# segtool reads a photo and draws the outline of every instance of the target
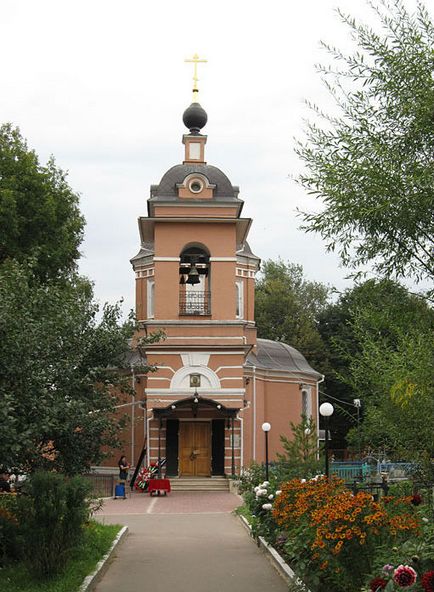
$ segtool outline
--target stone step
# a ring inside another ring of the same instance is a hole
[[[223,478],[175,478],[171,480],[171,487],[173,491],[229,491],[229,483],[227,479]]]
[[[228,493],[229,491],[227,488],[223,489],[212,488],[200,487],[194,488],[190,486],[191,487],[184,487],[172,488],[173,493],[174,492],[204,492],[223,493]]]

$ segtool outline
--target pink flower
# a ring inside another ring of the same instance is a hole
[[[400,565],[395,570],[393,575],[393,579],[396,584],[401,587],[409,587],[413,585],[416,581],[417,577],[417,573],[412,567],[408,566]]]
[[[422,498],[419,493],[418,495],[417,493],[413,495],[411,499],[411,503],[416,506],[420,505],[422,502]]]
[[[377,592],[378,590],[382,590],[386,588],[387,582],[384,578],[380,577],[375,577],[370,583],[370,588],[371,592]]]
[[[422,580],[421,583],[423,588],[425,592],[434,592],[434,570],[432,570],[427,572],[422,576]]]

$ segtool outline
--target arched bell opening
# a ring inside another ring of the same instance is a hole
[[[210,265],[210,254],[204,245],[189,245],[183,249],[180,255],[179,277],[180,295],[180,315],[206,316],[211,314],[210,291],[211,282]]]

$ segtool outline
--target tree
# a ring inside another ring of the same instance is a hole
[[[83,238],[84,220],[78,208],[79,197],[68,185],[65,173],[56,167],[53,157],[46,166],[41,166],[35,152],[28,148],[18,129],[8,124],[0,126],[0,263],[9,258],[23,261],[30,257],[34,260],[33,269],[36,276],[43,278],[52,278],[74,270],[79,256],[79,246]]]
[[[317,317],[326,304],[329,292],[327,287],[317,282],[310,282],[303,277],[303,266],[283,262],[280,258],[278,261],[266,260],[262,266],[262,274],[256,285],[255,300],[255,316],[259,337],[285,342],[300,350],[311,365],[320,371],[324,371],[326,364],[324,356],[324,348],[317,327]]]
[[[379,321],[378,310],[358,308],[351,321],[355,337],[360,345],[360,353],[351,360],[349,377],[354,389],[365,397],[366,409],[361,429],[361,437],[363,445],[384,450],[391,458],[418,461],[434,458],[434,434],[432,428],[434,421],[434,345],[432,337],[434,333],[434,311],[410,295],[396,306],[402,314],[389,314]],[[358,436],[353,430],[348,436],[352,444]]]
[[[363,450],[383,450],[387,455],[397,458],[423,458],[426,454],[434,456],[434,442],[431,426],[434,421],[433,379],[434,373],[434,346],[432,338],[434,326],[434,312],[423,299],[409,293],[406,288],[389,280],[369,280],[342,295],[340,299],[325,312],[320,323],[320,330],[325,343],[329,350],[329,358],[334,370],[334,375],[326,377],[325,389],[339,398],[350,401],[354,398],[360,398],[362,402],[362,420],[360,432],[354,427],[350,432],[348,440],[357,449],[360,437]],[[356,417],[353,411],[352,416],[354,426]]]
[[[125,375],[119,369],[125,368],[128,343],[134,328],[134,322],[120,323],[120,311],[118,306],[105,305],[101,319],[97,321],[98,307],[94,302],[91,284],[77,276],[72,276],[69,282],[48,281],[43,283],[35,277],[30,266],[11,261],[0,264],[0,401],[0,446],[2,462],[10,468],[25,471],[41,468],[53,468],[71,474],[84,471],[102,458],[101,446],[116,444],[119,423],[112,414],[116,400],[116,388],[129,393]]]
[[[318,456],[318,443],[316,426],[312,418],[307,419],[304,415],[301,420],[297,425],[290,421],[290,427],[294,438],[290,440],[284,435],[280,435],[280,439],[285,452],[283,454],[277,453],[277,457],[281,464],[280,470],[285,476],[286,480],[296,477],[303,478],[313,477],[320,472],[322,464]]]
[[[67,184],[64,173],[57,168],[52,158],[46,167],[41,166],[35,153],[29,150],[18,130],[8,124],[0,127],[0,401],[0,461],[9,469],[24,471],[46,468],[72,474],[85,471],[102,459],[102,446],[116,446],[122,421],[115,420],[113,413],[119,393],[130,393],[131,377],[127,361],[129,342],[135,329],[133,317],[122,323],[119,305],[105,305],[101,313],[93,298],[92,285],[88,280],[77,275],[75,271],[83,232],[84,220],[78,208],[78,197]],[[144,342],[159,340],[161,334],[149,336]],[[138,370],[146,372],[152,369],[143,364]]]
[[[415,15],[409,14],[401,0],[379,0],[369,3],[380,26],[380,33],[338,11],[339,16],[349,28],[356,46],[355,53],[347,55],[335,48],[324,44],[332,59],[332,65],[318,67],[339,111],[339,115],[329,115],[312,105],[318,120],[307,125],[305,141],[298,144],[297,152],[306,167],[298,180],[307,190],[321,201],[324,207],[318,212],[303,214],[306,230],[320,233],[326,241],[328,250],[337,250],[344,264],[359,270],[369,263],[379,274],[397,278],[410,275],[419,280],[426,278],[432,281],[434,269],[434,171],[433,160],[434,138],[434,26],[425,8],[419,2]]]
[[[371,322],[375,324],[375,331],[392,339],[391,328],[395,318],[401,318],[403,324],[411,325],[417,322],[426,306],[420,298],[412,297],[406,288],[390,280],[368,280],[344,292],[336,302],[331,303],[324,309],[319,318],[318,328],[326,350],[330,369],[325,376],[323,391],[337,400],[332,400],[336,411],[332,424],[332,441],[335,448],[347,448],[346,437],[348,430],[357,423],[357,413],[353,403],[354,399],[362,398],[364,404],[365,393],[370,392],[369,388],[362,388],[363,378],[357,388],[351,378],[351,365],[361,354],[363,348],[354,326],[354,319],[360,309],[371,315]]]

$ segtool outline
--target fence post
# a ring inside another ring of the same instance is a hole
[[[353,486],[352,485],[353,494],[356,495],[357,493],[357,481],[358,480],[354,479]]]
[[[388,496],[387,495],[389,490],[389,486],[387,478],[387,475],[383,475],[382,478],[381,488],[382,488],[384,495]]]

